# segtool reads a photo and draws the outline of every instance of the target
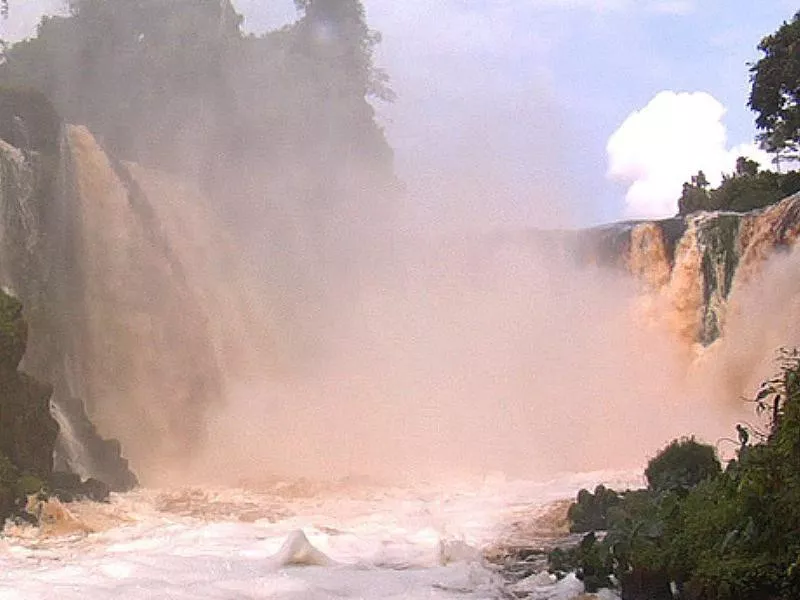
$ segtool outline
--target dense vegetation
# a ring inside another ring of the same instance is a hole
[[[759,138],[766,149],[777,154],[797,157],[797,153],[800,148],[800,11],[798,11],[790,22],[786,22],[773,34],[766,36],[757,47],[764,55],[751,69],[752,88],[748,104],[757,114],[756,125],[762,132]]]
[[[761,171],[757,162],[739,156],[734,173],[723,175],[722,183],[716,188],[710,188],[708,180],[702,171],[692,177],[690,182],[684,183],[682,194],[679,200],[679,215],[685,215],[697,211],[711,211],[722,210],[743,212],[771,205],[791,195],[800,191],[800,171],[790,171],[786,173],[779,173],[769,170]]]
[[[763,384],[755,400],[758,411],[769,415],[768,432],[763,435],[740,428],[738,456],[722,471],[712,448],[690,439],[674,441],[647,465],[648,489],[618,493],[599,487],[594,495],[583,489],[569,513],[575,531],[589,531],[578,548],[551,553],[551,569],[558,573],[576,567],[588,590],[611,585],[613,575],[621,584],[624,599],[671,599],[670,582],[679,590],[681,597],[691,600],[787,600],[800,598],[800,353],[793,351],[782,353],[780,374]],[[607,533],[601,542],[594,529],[605,528]],[[589,521],[583,516],[590,513],[596,516]]]
[[[800,10],[790,22],[786,22],[774,33],[763,38],[757,48],[765,55],[751,67],[751,90],[748,105],[756,114],[756,125],[760,132],[758,139],[764,149],[773,154],[779,172],[759,169],[760,164],[744,157],[738,157],[734,174],[723,174],[722,184],[711,190],[706,175],[701,171],[684,184],[679,203],[679,215],[685,215],[697,211],[710,211],[723,210],[743,212],[767,206],[800,191],[800,172],[795,170],[780,173],[781,164],[792,165],[799,158],[800,142]]]
[[[27,495],[41,490],[50,476],[52,468],[52,458],[58,427],[49,410],[49,402],[52,391],[50,387],[17,370],[27,345],[27,324],[23,318],[21,302],[0,290],[0,524],[9,516],[23,509]]]

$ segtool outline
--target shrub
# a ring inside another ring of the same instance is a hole
[[[721,465],[716,456],[714,448],[708,445],[699,443],[692,437],[673,441],[648,463],[645,473],[649,489],[658,494],[669,492],[686,493],[704,480],[717,475],[721,472]]]
[[[607,518],[609,509],[619,504],[620,500],[619,494],[613,490],[609,489],[602,485],[598,485],[593,494],[583,488],[578,494],[576,503],[571,505],[568,511],[568,517],[571,522],[570,531],[574,533],[583,533],[596,530],[606,530],[608,526]]]

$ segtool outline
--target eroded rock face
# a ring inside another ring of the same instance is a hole
[[[19,471],[47,477],[52,469],[52,456],[58,427],[49,410],[49,403],[53,388],[17,370],[20,361],[25,350],[27,338],[27,326],[22,317],[22,303],[4,292],[0,292],[0,452],[7,456]]]
[[[193,197],[172,181],[162,181],[159,175],[113,159],[86,128],[61,125],[46,100],[33,93],[25,111],[17,93],[0,89],[0,202],[0,284],[14,291],[24,304],[31,335],[23,367],[36,378],[53,383],[52,409],[61,429],[56,451],[57,468],[106,481],[115,491],[127,490],[138,483],[122,453],[132,457],[141,468],[165,462],[180,468],[204,437],[206,408],[220,397],[220,375],[207,307],[208,299],[197,287],[194,265],[203,263],[202,248],[213,243],[215,225],[196,226],[202,215]],[[22,329],[18,346],[0,346],[0,355],[8,355],[10,362],[20,363],[27,329]],[[44,394],[30,383],[29,395]]]
[[[90,471],[82,475],[110,478],[115,484],[115,489],[129,489],[137,480],[119,454],[119,446],[100,438],[93,427],[82,427],[83,440],[64,439],[72,422],[88,423],[83,402],[71,390],[71,366],[76,346],[69,325],[74,321],[79,296],[69,282],[74,280],[75,270],[70,263],[71,233],[66,215],[73,192],[69,170],[69,158],[64,151],[58,116],[44,97],[37,93],[0,89],[0,262],[0,284],[20,298],[25,308],[15,299],[0,299],[0,311],[5,324],[0,336],[0,391],[9,407],[0,414],[0,452],[4,452],[15,466],[47,476],[53,467],[53,440],[59,431],[50,409],[62,425],[55,452],[74,469],[82,468],[66,450],[76,445],[88,448],[83,455]],[[93,472],[92,452],[101,455],[96,462],[104,466],[102,474]],[[14,373],[24,355],[23,368],[34,377]],[[32,435],[41,443],[29,445],[24,441]],[[41,432],[37,429],[39,422],[45,424]]]
[[[641,284],[642,292],[654,297],[661,313],[672,319],[672,326],[678,336],[688,342],[709,345],[722,334],[725,324],[728,300],[735,289],[746,284],[759,273],[765,260],[777,253],[791,249],[800,235],[800,194],[795,194],[774,205],[746,213],[717,212],[709,213],[700,212],[685,216],[657,221],[619,223],[579,232],[576,246],[580,262],[591,264],[599,264],[628,270]]]

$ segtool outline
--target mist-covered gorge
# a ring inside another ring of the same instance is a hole
[[[31,340],[24,368],[54,386],[53,406],[62,429],[56,464],[126,487],[131,481],[118,447],[150,481],[168,481],[176,468],[185,472],[209,456],[238,465],[255,460],[253,470],[320,464],[331,473],[362,468],[381,473],[384,461],[399,472],[419,459],[402,441],[410,437],[437,449],[419,468],[443,469],[471,453],[462,449],[466,438],[482,440],[471,462],[484,468],[531,464],[528,449],[565,435],[580,435],[571,410],[611,428],[636,419],[629,406],[647,401],[661,435],[685,430],[695,409],[679,407],[687,371],[702,374],[707,386],[689,405],[711,414],[718,410],[715,398],[742,394],[762,376],[779,346],[792,343],[792,246],[800,224],[797,196],[753,214],[697,213],[683,219],[617,224],[572,232],[531,233],[492,254],[484,240],[436,243],[407,255],[377,252],[383,247],[359,238],[364,257],[345,252],[325,257],[300,244],[315,230],[313,222],[282,238],[272,224],[257,269],[197,185],[180,176],[113,159],[85,127],[64,125],[55,154],[4,145],[2,282],[22,298],[31,324]],[[584,443],[566,451],[538,456],[532,468],[543,469],[549,461],[576,469],[586,458]],[[476,429],[464,406],[486,420],[499,419],[497,430]],[[540,418],[542,408],[562,396],[572,408]],[[604,360],[582,358],[576,349],[605,346]],[[587,360],[582,379],[567,382],[560,376]],[[644,453],[649,433],[633,445]],[[623,461],[626,449],[602,460]],[[315,247],[335,249],[334,237]],[[338,232],[343,237],[357,230],[351,225]],[[678,393],[662,391],[672,381]],[[556,249],[560,258],[541,260]]]
[[[422,199],[403,194],[373,104],[393,97],[385,75],[372,59],[379,36],[366,25],[364,6],[355,0],[299,3],[298,19],[286,27],[257,36],[246,35],[231,2],[71,1],[68,14],[44,19],[34,37],[4,49],[1,136],[5,141],[3,268],[5,283],[22,297],[33,331],[25,367],[55,386],[54,411],[62,425],[59,464],[108,480],[125,471],[118,446],[94,435],[117,438],[144,480],[186,473],[189,463],[213,459],[227,476],[243,465],[258,475],[273,470],[333,477],[364,469],[377,474],[411,472],[421,476],[460,467],[528,472],[596,467],[623,459],[638,464],[656,440],[688,432],[700,410],[721,414],[709,397],[737,398],[777,347],[793,341],[779,321],[788,318],[790,284],[753,302],[751,280],[778,281],[781,261],[757,259],[791,243],[796,227],[792,201],[751,215],[704,213],[667,221],[617,224],[572,232],[527,231],[519,236],[455,233],[456,240],[440,240],[402,220]],[[720,376],[731,389],[712,394],[683,386],[685,375],[706,363],[738,377]],[[626,436],[632,447],[594,452],[607,439],[635,429],[643,405],[654,428]],[[730,430],[730,415],[719,415],[718,432]],[[765,315],[766,296],[777,305]]]
[[[56,466],[94,475],[121,489],[133,482],[115,441],[103,441],[96,433],[117,438],[138,469],[157,474],[180,469],[204,442],[208,406],[222,401],[222,377],[231,370],[266,374],[279,362],[292,362],[293,349],[314,343],[321,299],[332,271],[346,269],[333,250],[346,235],[335,225],[348,205],[358,204],[362,220],[383,212],[388,203],[373,203],[373,191],[394,187],[391,153],[367,97],[391,97],[385,76],[371,59],[378,36],[367,27],[361,2],[299,3],[296,22],[260,36],[244,34],[241,17],[229,1],[171,2],[66,2],[65,14],[43,17],[35,37],[4,46],[0,75],[0,139],[5,140],[3,190],[3,282],[23,299],[32,334],[25,367],[55,386],[54,412],[62,427]],[[273,340],[285,340],[281,352],[272,352]]]

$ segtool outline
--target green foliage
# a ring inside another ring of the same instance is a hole
[[[26,322],[23,317],[23,308],[20,301],[0,290],[0,371],[15,371],[22,358],[26,348],[28,331]]]
[[[698,183],[698,176],[692,177],[692,182],[684,183],[683,190],[678,202],[680,216],[698,211],[729,211],[744,212],[771,205],[800,190],[800,171],[790,171],[784,174],[771,171],[758,171],[758,163],[739,156],[734,174],[723,175],[723,180],[719,187],[712,189]]]
[[[35,475],[28,473],[23,473],[17,480],[15,486],[16,492],[20,497],[24,497],[42,492],[45,486],[42,480]]]
[[[757,161],[741,156],[736,159],[735,176],[754,176],[758,174],[760,164]]]
[[[4,454],[0,454],[0,529],[6,519],[13,516],[21,516],[27,520],[35,520],[34,516],[25,514],[28,496],[36,494],[46,497],[44,490],[45,486],[41,478],[25,471],[20,475],[19,471],[12,461]]]
[[[757,113],[756,126],[763,132],[760,138],[766,149],[772,152],[797,152],[800,141],[800,11],[794,15],[792,20],[784,23],[776,32],[761,39],[758,49],[765,55],[750,68],[752,86],[748,106]]]
[[[16,369],[25,351],[27,339],[27,326],[22,313],[22,304],[16,299],[0,290],[0,452],[8,458],[18,470],[39,476],[46,476],[52,468],[52,454],[58,427],[51,415],[49,401],[53,390],[50,386],[41,383]]]
[[[679,214],[683,215],[702,210],[709,210],[710,202],[709,194],[707,190],[696,185],[685,182],[683,186],[682,194],[678,201],[679,210]]]
[[[613,490],[608,489],[602,485],[598,485],[593,494],[583,488],[578,494],[576,502],[571,505],[568,511],[568,517],[571,523],[570,531],[574,533],[583,533],[596,530],[607,530],[607,518],[609,509],[619,504],[620,500],[619,494]]]
[[[608,534],[601,542],[591,541],[598,547],[551,554],[551,566],[597,570],[598,559],[622,582],[623,597],[669,598],[668,581],[675,581],[686,600],[787,600],[800,598],[800,353],[786,350],[781,354],[779,374],[764,383],[755,399],[757,409],[770,415],[769,432],[762,443],[742,446],[737,457],[723,473],[710,448],[686,439],[672,442],[648,464],[647,477],[651,489],[621,494],[619,504],[608,510]]]
[[[612,587],[613,559],[607,544],[598,542],[598,538],[594,532],[589,532],[581,540],[577,546],[565,549],[557,548],[551,551],[548,555],[549,571],[561,579],[570,571],[575,571],[578,578],[584,582],[586,592],[593,593],[604,587]]]
[[[0,453],[0,525],[4,522],[6,518],[12,514],[16,505],[17,497],[14,489],[18,476],[18,471],[16,467],[6,455]]]
[[[703,481],[720,473],[721,466],[719,461],[716,457],[714,448],[708,445],[699,443],[692,437],[673,441],[648,463],[645,473],[649,489],[657,494],[661,494],[669,492],[686,493]]]
[[[752,88],[747,105],[756,113],[756,126],[761,132],[758,137],[763,148],[775,154],[774,160],[780,172],[781,159],[797,158],[800,150],[800,11],[788,22],[784,22],[776,32],[763,38],[757,48],[765,55],[750,68]],[[734,174],[724,176],[722,184],[718,188],[709,190],[702,171],[685,184],[678,202],[680,216],[697,211],[725,210],[743,212],[771,205],[800,190],[800,173],[795,171],[784,174],[767,171],[759,172],[757,162],[739,156]]]

